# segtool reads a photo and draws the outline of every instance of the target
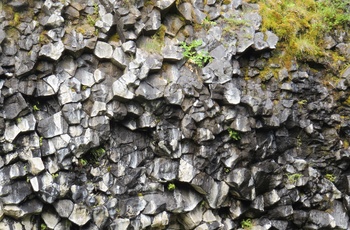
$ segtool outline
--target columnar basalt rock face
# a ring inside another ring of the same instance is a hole
[[[278,45],[279,39],[272,31],[262,31],[258,5],[239,0],[227,1],[190,1],[94,0],[88,1],[16,0],[0,2],[0,229],[238,229],[244,227],[244,221],[258,229],[348,229],[350,204],[349,159],[349,92],[350,67],[341,72],[335,85],[324,77],[330,73],[318,62],[280,64],[272,52]],[[331,49],[337,49],[348,59],[350,40],[347,32],[328,34],[324,45]],[[199,67],[194,60],[185,58],[183,46],[197,40],[202,44],[189,51],[199,59],[201,54],[211,56]]]

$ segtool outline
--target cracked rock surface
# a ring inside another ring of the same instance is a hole
[[[239,0],[228,1],[141,1],[93,0],[87,1],[16,0],[0,2],[0,50],[0,229],[90,229],[243,229],[242,221],[249,220],[254,229],[349,229],[350,196],[349,149],[350,126],[349,107],[350,66],[339,74],[339,80],[334,85],[323,78],[329,73],[322,63],[303,63],[293,62],[288,66],[281,66],[273,57],[272,51],[278,49],[279,39],[272,31],[262,31],[258,5]],[[201,68],[184,55],[183,42],[188,43],[201,39],[201,44],[190,52],[210,55],[210,60],[204,60]],[[329,49],[339,49],[346,57],[350,41],[349,34],[342,34],[342,40],[330,34],[324,44]],[[231,21],[238,22],[239,26],[233,26]]]

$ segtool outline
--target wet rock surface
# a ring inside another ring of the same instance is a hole
[[[320,63],[313,61],[282,66],[273,57],[273,50],[278,48],[279,39],[272,31],[261,31],[262,19],[258,12],[258,5],[239,1],[117,1],[113,0],[69,1],[16,1],[0,2],[0,42],[0,229],[239,229],[246,220],[256,229],[348,229],[350,204],[349,150],[350,123],[349,116],[350,96],[347,91],[350,83],[350,68],[345,66],[335,84],[324,77],[331,73]],[[329,35],[325,42],[326,49],[337,49],[348,59],[349,35],[344,33],[342,39]],[[184,54],[184,47],[195,43],[200,44],[190,51],[196,56],[207,55],[211,57],[200,62]]]

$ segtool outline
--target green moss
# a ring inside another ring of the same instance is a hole
[[[144,5],[145,7],[150,6],[154,6],[155,5],[154,0],[149,0],[145,1]]]
[[[205,28],[207,30],[208,30],[213,26],[217,25],[217,23],[213,21],[212,21],[206,17],[202,22],[201,26]]]
[[[344,105],[350,107],[350,96],[348,97],[347,98],[343,103]]]
[[[47,35],[47,31],[42,31],[39,36],[39,43],[43,45],[44,44],[46,44],[50,42],[50,41]]]
[[[150,53],[160,53],[162,48],[164,45],[164,40],[166,32],[166,27],[167,26],[161,25],[157,32],[150,38],[149,38],[144,42],[141,44],[141,48],[145,50]]]
[[[282,62],[289,62],[295,57],[299,60],[316,60],[322,57],[331,59],[330,51],[325,50],[322,46],[324,36],[328,31],[332,31],[343,26],[342,30],[349,28],[344,28],[346,24],[350,22],[350,17],[348,4],[341,0],[283,0],[279,1],[271,0],[263,0],[258,2],[260,6],[260,14],[262,17],[262,31],[271,30],[281,39],[277,47],[285,51],[280,58]]]
[[[106,150],[102,147],[97,147],[91,149],[86,153],[79,159],[79,165],[82,167],[88,165],[88,164],[93,165],[99,165],[102,157],[106,152]]]
[[[116,33],[110,37],[109,40],[111,42],[116,42],[120,41],[120,37],[118,33]]]
[[[325,175],[325,178],[332,182],[335,182],[336,178],[337,177],[332,174],[329,174],[329,173]]]
[[[293,173],[295,174],[291,174],[287,175],[288,179],[288,180],[290,183],[294,183],[304,175],[297,173]]]
[[[13,19],[10,23],[11,26],[17,27],[20,23],[21,18],[21,14],[19,12],[15,12],[13,16]]]
[[[152,38],[146,40],[145,42],[141,44],[141,48],[145,50],[150,53],[160,53],[162,48],[162,45],[155,36],[150,37]]]

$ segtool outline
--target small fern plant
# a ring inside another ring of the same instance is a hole
[[[197,51],[196,48],[197,48],[203,44],[203,41],[201,40],[193,40],[192,42],[188,44],[185,42],[181,42],[180,45],[184,51],[183,52],[183,56],[189,60],[192,63],[200,67],[203,67],[204,65],[212,60],[212,58],[207,51]]]

